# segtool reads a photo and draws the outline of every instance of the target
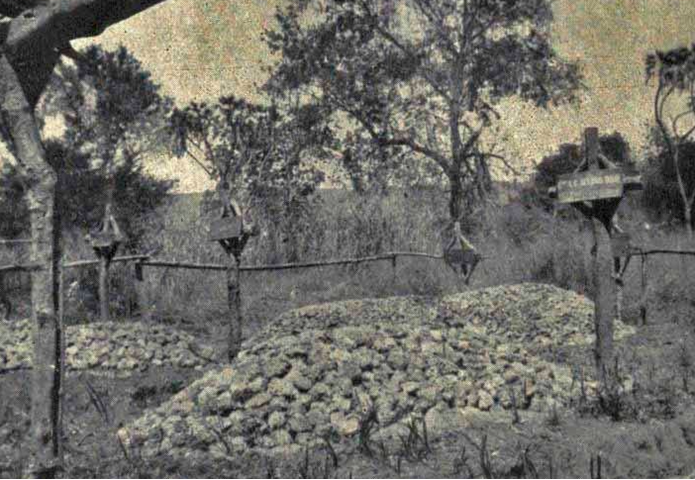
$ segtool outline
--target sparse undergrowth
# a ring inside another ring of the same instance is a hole
[[[400,421],[382,423],[374,402],[351,424],[345,414],[343,425],[355,429],[353,435],[341,436],[335,427],[314,436],[314,441],[280,453],[234,453],[233,446],[224,435],[224,426],[214,414],[206,420],[206,433],[222,445],[222,452],[213,463],[193,450],[184,458],[168,454],[149,459],[143,449],[118,440],[117,429],[141,416],[145,409],[156,409],[173,396],[185,395],[183,388],[202,373],[193,371],[185,378],[157,373],[139,373],[127,378],[92,377],[85,373],[69,378],[67,389],[71,398],[66,418],[70,475],[84,477],[234,476],[315,478],[400,476],[541,477],[555,476],[586,477],[597,472],[600,457],[602,476],[669,476],[689,474],[695,467],[689,463],[695,443],[695,421],[687,412],[692,404],[688,383],[692,367],[677,337],[688,343],[686,323],[649,326],[619,343],[624,388],[616,391],[617,399],[608,409],[600,408],[589,393],[590,367],[587,363],[590,337],[573,346],[562,340],[556,350],[539,341],[538,353],[562,363],[552,369],[557,381],[564,376],[570,394],[564,402],[539,403],[538,409],[524,407],[521,391],[517,397],[518,408],[494,408],[490,410],[437,408],[426,411],[393,408]],[[298,328],[303,321],[321,327],[329,337],[340,331],[339,325],[360,310],[360,302],[312,307],[282,316],[269,332],[268,342]],[[28,395],[25,371],[0,375],[0,391],[24,392],[0,414],[6,426],[0,428],[10,452],[22,437],[27,419]],[[487,324],[494,331],[489,338],[505,334],[499,328],[505,315],[512,316],[521,308],[492,309],[470,303],[471,296],[456,299],[468,307],[456,313],[449,310],[446,319],[469,312],[471,317],[484,315],[484,310],[496,312],[495,321]],[[408,312],[437,321],[431,302],[419,301],[401,310],[402,316],[394,315],[394,323],[403,323]],[[534,306],[534,300],[501,288],[505,298],[517,299],[514,305]],[[378,323],[369,302],[365,302],[360,324]],[[19,463],[1,464],[2,476],[17,476],[21,471]],[[488,338],[484,332],[467,331],[470,348],[481,348],[476,339]],[[543,325],[543,319],[533,315],[518,317],[523,324]],[[549,287],[528,286],[540,292]],[[425,320],[423,327],[431,334],[432,329]],[[536,307],[543,312],[548,307],[539,303]],[[537,328],[538,339],[547,338]],[[321,322],[330,317],[333,326]],[[577,335],[569,329],[563,335]],[[424,341],[419,348],[428,350]]]
[[[357,433],[342,437],[335,427],[313,435],[314,440],[280,456],[261,451],[237,455],[217,419],[206,419],[207,434],[223,448],[215,463],[193,453],[185,458],[168,455],[149,460],[142,450],[120,442],[116,432],[184,392],[184,388],[202,377],[205,372],[188,369],[137,371],[125,378],[95,377],[85,372],[68,377],[66,424],[68,475],[80,477],[324,477],[587,477],[592,476],[649,477],[687,476],[694,472],[695,427],[693,393],[693,362],[687,346],[692,344],[693,293],[686,262],[670,257],[652,257],[648,264],[649,326],[638,328],[635,336],[618,341],[620,381],[601,398],[592,395],[590,336],[573,345],[560,339],[558,348],[550,348],[556,339],[536,351],[555,377],[547,383],[566,387],[556,401],[525,404],[528,388],[544,389],[544,385],[517,382],[494,393],[490,411],[455,406],[423,412],[415,408],[393,409],[394,422],[381,424],[378,408],[336,418]],[[355,268],[329,268],[286,274],[244,274],[242,285],[247,339],[264,330],[277,337],[309,325],[325,329],[310,312],[328,311],[336,323],[356,312],[366,323],[379,321],[370,315],[374,303],[358,301],[337,306],[309,306],[320,302],[397,295],[438,295],[459,291],[455,278],[438,262],[418,259],[399,261],[396,272],[385,263]],[[531,218],[533,232],[525,231],[526,224],[514,223],[517,234],[504,227],[504,216],[491,212],[483,223],[490,227],[474,240],[488,256],[472,280],[475,286],[531,280],[552,282],[579,292],[586,292],[588,247],[585,232],[575,223],[557,223],[554,231],[544,218]],[[222,279],[213,275],[151,270],[145,278],[156,307],[154,321],[167,330],[174,326],[195,336],[198,343],[216,347],[221,354],[226,306]],[[334,229],[328,214],[320,220],[328,233],[323,251],[307,248],[302,259],[328,258],[374,253],[391,249],[439,252],[435,216],[421,209],[410,219],[414,206],[391,199],[383,218],[399,217],[399,222],[371,222],[381,230],[370,232],[371,241],[359,241],[357,217],[365,212],[346,209],[339,219],[346,228]],[[0,404],[0,476],[21,476],[21,463],[3,459],[15,458],[28,425],[28,373],[16,371],[0,375],[0,399],[12,398]],[[223,261],[216,245],[206,245],[200,234],[204,229],[184,219],[187,231],[164,231],[161,257],[213,263]],[[626,274],[625,319],[637,325],[640,282],[637,258]],[[638,244],[655,248],[683,248],[684,240],[676,235],[663,236],[638,230],[639,221],[628,226]],[[114,312],[127,313],[127,291],[120,288],[133,283],[130,269],[116,269]],[[282,261],[282,255],[266,255],[262,245],[251,248],[244,259],[247,264]],[[70,323],[85,323],[92,315],[88,306],[75,303],[68,310]],[[475,349],[500,324],[494,320],[480,337],[472,336]],[[506,291],[508,302],[518,305],[529,299]],[[81,245],[71,258],[90,258],[91,252]],[[552,305],[538,305],[538,309],[559,320]],[[407,310],[428,311],[426,302],[408,304]],[[307,309],[282,315],[276,324],[270,322],[283,312],[304,305]],[[419,389],[412,402],[419,402]],[[474,387],[487,391],[485,384]]]

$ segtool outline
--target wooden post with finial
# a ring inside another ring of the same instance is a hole
[[[549,190],[551,197],[557,198],[559,203],[570,204],[587,217],[591,223],[593,242],[591,250],[591,281],[595,307],[595,333],[596,337],[594,355],[598,378],[603,388],[609,379],[610,370],[613,366],[613,325],[618,307],[617,289],[622,286],[622,275],[630,257],[629,237],[614,224],[614,217],[625,191],[642,189],[642,182],[638,175],[619,168],[607,159],[599,154],[599,137],[597,128],[591,127],[584,131],[584,147],[585,157],[573,174],[560,175],[557,185]],[[624,255],[626,263],[621,267],[621,259]]]
[[[240,208],[228,195],[228,186],[226,182],[218,187],[218,192],[222,203],[221,216],[210,223],[209,240],[218,242],[228,256],[228,263],[226,273],[227,297],[229,312],[228,348],[227,356],[230,363],[240,352],[243,337],[242,330],[243,325],[241,295],[240,266],[243,251],[249,238],[258,233],[255,228],[244,225]]]
[[[102,225],[100,230],[90,233],[87,238],[99,260],[99,290],[100,318],[102,322],[107,322],[110,318],[109,305],[110,301],[109,290],[109,271],[110,265],[120,245],[125,239],[115,218],[112,212],[114,185],[115,179],[111,175],[107,188],[107,197]]]
[[[592,230],[593,246],[591,250],[592,266],[592,292],[594,299],[594,318],[596,339],[594,350],[594,357],[600,381],[605,385],[607,379],[608,369],[612,366],[613,350],[613,332],[616,302],[615,287],[612,277],[614,263],[610,240],[599,219],[594,216],[590,218]],[[598,129],[593,127],[585,130],[585,151],[589,171],[598,170]]]

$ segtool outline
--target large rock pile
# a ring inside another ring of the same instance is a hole
[[[162,325],[150,325],[139,323],[118,323],[110,322],[71,326],[66,329],[66,361],[69,370],[89,370],[98,373],[112,373],[116,375],[126,375],[133,371],[162,366],[178,368],[194,368],[208,365],[214,353],[211,349],[198,347],[193,337],[184,332],[174,330]],[[21,369],[30,368],[33,354],[32,335],[32,324],[30,320],[0,323],[0,373]]]
[[[259,337],[247,342],[233,366],[211,372],[159,408],[149,411],[132,425],[118,432],[124,442],[148,458],[162,453],[189,458],[192,452],[207,459],[221,458],[250,448],[281,449],[313,443],[331,432],[346,436],[357,433],[364,418],[375,415],[380,427],[386,427],[411,414],[425,415],[436,409],[467,409],[542,408],[549,400],[561,402],[578,393],[579,386],[569,368],[554,365],[540,356],[554,345],[585,344],[591,340],[593,306],[588,300],[571,292],[544,285],[526,284],[478,290],[439,299],[399,298],[343,302],[304,308],[283,315]],[[629,328],[616,324],[618,337],[631,333]]]
[[[466,292],[437,299],[421,297],[398,297],[387,299],[356,300],[309,306],[289,312],[281,316],[263,332],[268,336],[280,336],[300,333],[309,329],[332,329],[336,327],[366,325],[386,322],[396,324],[416,322],[420,325],[430,325],[436,328],[466,328],[474,331],[473,337],[482,336],[523,343],[526,348],[535,353],[550,351],[558,345],[585,345],[593,342],[593,303],[583,296],[548,285],[530,284],[506,285]],[[615,334],[619,337],[632,330],[619,327]]]

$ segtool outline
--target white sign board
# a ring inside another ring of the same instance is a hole
[[[585,172],[565,175],[559,177],[557,185],[558,203],[571,203],[601,199],[618,198],[622,197],[624,192],[622,172],[613,170],[594,170]]]

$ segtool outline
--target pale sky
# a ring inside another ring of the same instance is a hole
[[[643,61],[646,54],[656,49],[666,49],[695,42],[695,0],[555,0],[554,42],[559,52],[565,57],[582,62],[589,91],[580,106],[545,112],[511,102],[502,108],[504,128],[509,135],[507,154],[518,161],[530,163],[555,149],[561,143],[578,140],[584,127],[596,126],[605,134],[617,130],[626,136],[636,152],[643,141],[646,122],[651,120],[654,85],[645,85]],[[112,28],[95,40],[110,49],[123,44],[139,58],[162,86],[165,93],[174,96],[181,105],[193,100],[214,100],[221,95],[231,94],[253,98],[255,86],[267,78],[262,68],[272,63],[259,35],[264,25],[273,25],[275,6],[279,0],[260,1],[244,0],[171,0]],[[195,191],[205,189],[209,183],[196,166],[186,160],[153,159],[149,167],[159,175],[180,178],[180,191]]]

